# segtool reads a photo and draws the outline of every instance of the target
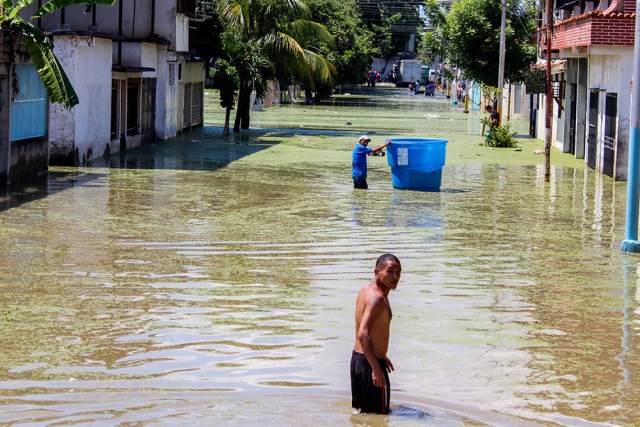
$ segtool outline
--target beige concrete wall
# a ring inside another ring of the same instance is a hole
[[[112,41],[108,39],[89,36],[59,35],[54,38],[55,52],[73,85],[80,102],[70,110],[55,104],[51,105],[50,123],[51,157],[52,163],[75,164],[83,164],[87,161],[104,154],[110,144],[111,90],[111,63]],[[117,147],[109,147],[109,151],[117,151]]]

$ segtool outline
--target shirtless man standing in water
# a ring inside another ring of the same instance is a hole
[[[356,338],[353,350],[350,367],[352,398],[352,406],[362,412],[388,414],[390,402],[390,386],[388,373],[394,370],[393,366],[387,355],[392,314],[388,296],[390,291],[396,289],[401,275],[401,264],[397,257],[391,254],[384,254],[378,258],[374,271],[375,277],[373,281],[362,288],[357,296],[355,317],[356,325]]]

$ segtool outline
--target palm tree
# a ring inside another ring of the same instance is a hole
[[[225,29],[222,39],[223,46],[239,73],[240,84],[234,132],[249,128],[251,91],[255,90],[258,97],[263,96],[267,80],[273,78],[287,80],[292,77],[313,88],[314,81],[326,83],[330,83],[335,70],[332,64],[314,48],[314,43],[320,41],[332,46],[333,38],[324,26],[310,20],[311,13],[304,0],[216,0],[219,19]]]
[[[229,64],[226,60],[220,58],[216,60],[213,69],[213,87],[219,90],[220,94],[220,106],[226,109],[225,117],[225,121],[223,129],[223,136],[228,138],[229,134],[230,113],[234,106],[239,84],[239,77],[236,68]]]
[[[23,9],[32,4],[34,0],[20,0],[15,3],[10,0],[0,0],[0,30],[8,31],[13,40],[16,35],[23,36],[28,54],[36,67],[50,98],[51,102],[63,104],[66,108],[71,108],[79,103],[77,95],[61,65],[53,52],[53,44],[50,38],[30,22],[58,9],[78,4],[86,4],[87,0],[51,0],[40,7],[32,17],[26,20],[18,15]],[[115,0],[90,0],[88,3],[112,5]]]
[[[243,40],[234,33],[230,32],[226,32],[222,34],[222,42],[226,52],[235,68],[238,75],[239,83],[236,114],[233,131],[238,133],[241,128],[249,128],[251,104],[251,93],[255,90],[257,98],[263,98],[267,90],[267,82],[269,78],[274,78],[275,74],[273,65],[263,53],[263,51],[256,41],[252,40]]]

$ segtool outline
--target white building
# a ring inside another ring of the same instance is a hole
[[[584,158],[588,166],[618,180],[626,180],[629,142],[629,121],[631,97],[631,81],[633,70],[633,52],[635,21],[635,2],[628,0],[615,0],[598,2],[581,0],[556,0],[556,7],[561,17],[554,25],[552,40],[552,55],[561,61],[555,61],[553,75],[555,92],[552,133],[552,144],[564,152],[572,153],[578,158]],[[537,135],[542,136],[545,132],[545,108],[544,95],[539,95],[537,102]],[[543,30],[541,44],[545,46]]]
[[[40,19],[40,25],[43,30],[50,32],[55,46],[54,50],[77,93],[80,103],[70,110],[56,104],[49,107],[50,164],[80,165],[94,158],[138,146],[155,140],[175,137],[177,133],[203,123],[204,70],[202,61],[192,56],[189,47],[189,22],[195,15],[195,0],[137,0],[133,2],[119,0],[112,6],[86,4],[68,7]]]

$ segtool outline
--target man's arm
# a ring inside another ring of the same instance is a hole
[[[381,150],[385,147],[389,145],[391,142],[391,140],[386,140],[383,144],[377,147],[372,149],[371,152],[373,154],[374,154]]]
[[[364,311],[360,322],[360,326],[357,332],[357,338],[361,346],[364,355],[372,368],[372,379],[375,386],[384,388],[387,384],[385,375],[375,354],[372,337],[372,327],[375,320],[385,308],[382,298],[375,296],[369,299],[366,303]]]

